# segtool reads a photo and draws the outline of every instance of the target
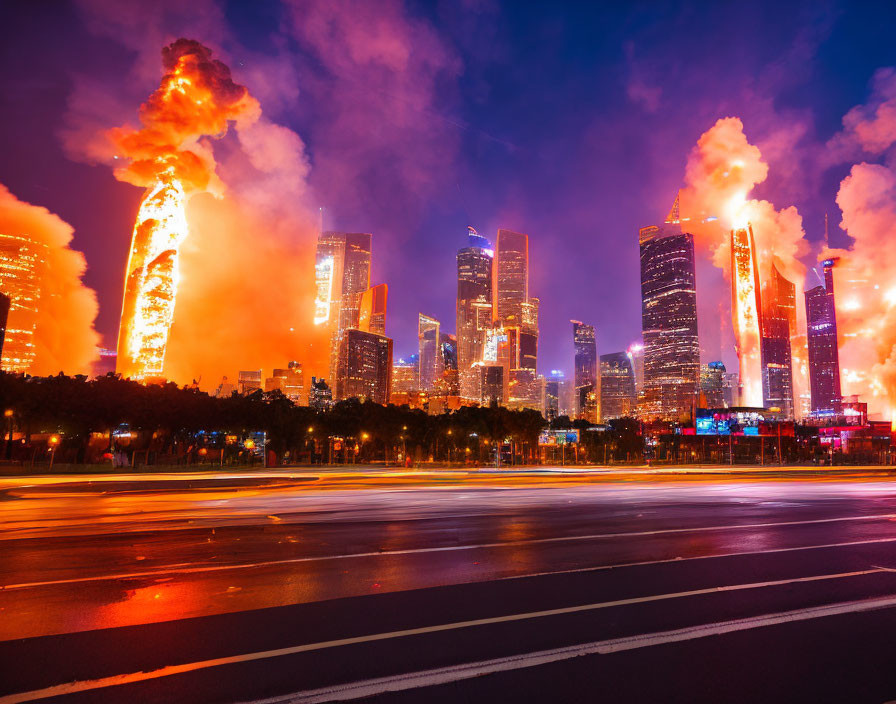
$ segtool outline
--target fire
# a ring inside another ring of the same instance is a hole
[[[175,177],[167,177],[149,189],[138,211],[126,273],[125,291],[118,345],[118,367],[122,375],[141,380],[162,376],[169,330],[173,321],[178,283],[178,248],[188,234],[185,206],[186,197],[182,184]]]
[[[747,225],[747,229],[736,229],[731,231],[732,316],[740,368],[741,398],[742,405],[759,407],[763,404],[761,344],[760,295],[757,261],[752,228]]]
[[[178,280],[178,249],[189,234],[185,208],[189,194],[220,190],[210,143],[204,137],[223,137],[233,120],[256,120],[260,107],[244,86],[233,83],[228,66],[212,58],[212,51],[195,40],[179,39],[162,50],[165,73],[158,88],[140,108],[141,129],[126,127],[110,131],[109,136],[124,164],[115,170],[116,178],[147,188],[134,228],[127,268],[118,345],[118,371],[126,376],[142,380],[163,375],[169,331],[174,319]]]

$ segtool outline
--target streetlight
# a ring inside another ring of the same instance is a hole
[[[5,457],[7,461],[11,460],[11,451],[13,439],[13,425],[14,409],[6,409],[4,412],[4,416],[7,420],[8,426],[8,437],[5,450]]]
[[[55,454],[55,450],[60,440],[59,436],[54,434],[49,437],[48,441],[50,448],[50,462],[49,469],[51,470],[53,465]]]

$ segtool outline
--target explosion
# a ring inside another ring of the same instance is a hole
[[[188,236],[186,205],[188,194],[205,191],[220,192],[210,145],[203,137],[224,137],[230,121],[241,119],[256,120],[259,113],[258,105],[245,88],[232,81],[229,68],[221,62],[212,59],[212,51],[194,40],[180,39],[162,50],[163,65],[166,72],[159,87],[141,108],[139,117],[143,127],[138,130],[123,128],[111,131],[109,137],[118,150],[117,156],[129,161],[114,173],[121,180],[148,188],[137,215],[127,267],[118,344],[118,371],[126,376],[142,380],[163,376],[169,331],[173,321],[179,277],[178,264],[179,247]]]

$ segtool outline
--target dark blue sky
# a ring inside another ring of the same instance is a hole
[[[73,246],[87,254],[87,282],[100,296],[99,330],[111,346],[117,331],[123,271],[139,190],[115,181],[108,167],[68,156],[60,137],[85,111],[108,116],[108,128],[132,118],[140,102],[153,88],[152,64],[162,43],[183,34],[210,44],[259,99],[267,118],[294,129],[303,138],[311,167],[306,195],[309,206],[326,208],[326,227],[374,233],[373,282],[390,284],[389,332],[398,356],[415,351],[417,311],[434,315],[454,330],[455,256],[469,224],[491,239],[499,226],[530,234],[531,294],[542,298],[539,371],[571,370],[571,317],[595,324],[600,353],[621,350],[640,336],[637,228],[662,218],[682,181],[686,157],[700,135],[720,117],[737,116],[770,165],[770,177],[755,193],[781,206],[797,205],[810,240],[820,239],[824,212],[831,213],[833,244],[844,244],[834,197],[848,166],[825,168],[818,154],[849,108],[865,100],[873,71],[896,63],[896,7],[878,3],[521,3],[517,2],[363,3],[336,13],[324,3],[192,3],[188,10],[173,2],[121,9],[118,3],[94,0],[69,5],[53,2],[6,3],[0,13],[3,89],[0,95],[0,181],[20,198],[52,210],[76,228]],[[698,292],[702,311],[718,311],[719,284],[710,270]],[[347,31],[328,40],[313,32],[322,14]],[[372,68],[363,50],[373,44],[388,58],[388,69]],[[704,354],[731,360],[731,350],[713,341]],[[700,331],[721,327],[718,315],[705,315]],[[366,15],[361,22],[344,24],[354,14]]]

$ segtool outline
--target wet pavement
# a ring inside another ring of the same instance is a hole
[[[867,669],[892,647],[889,626],[896,624],[896,483],[886,471],[847,469],[838,471],[519,471],[515,472],[281,471],[0,479],[0,661],[16,674],[2,679],[0,703],[64,695],[65,701],[247,701],[301,692],[282,701],[326,701],[358,697],[404,701],[495,701],[498,690],[522,698],[580,701],[600,681],[605,700],[744,701],[825,701],[836,692],[856,702],[896,699],[896,674]],[[720,663],[670,690],[621,676],[643,666],[675,678],[695,669],[691,656]],[[756,663],[776,673],[781,658],[792,660],[792,679],[746,679],[736,663]],[[800,670],[828,657],[841,685],[808,685]],[[851,646],[848,652],[809,637],[819,629]],[[740,650],[739,641],[755,643],[758,651]]]

